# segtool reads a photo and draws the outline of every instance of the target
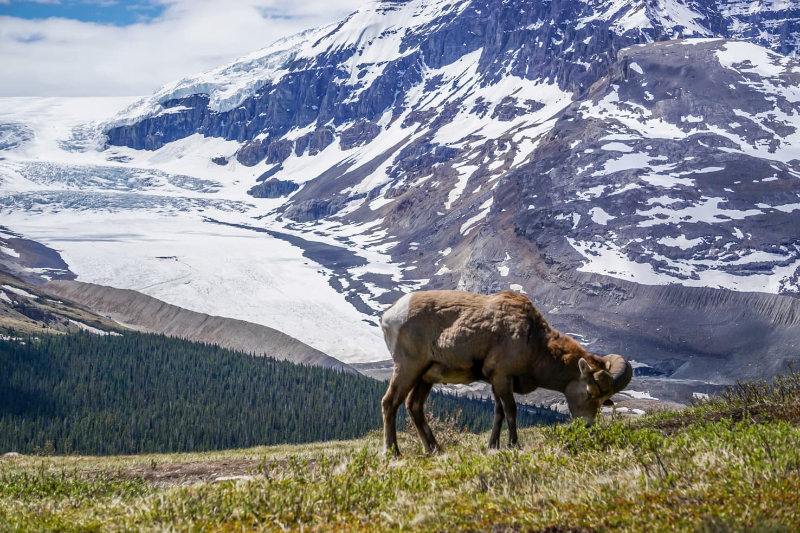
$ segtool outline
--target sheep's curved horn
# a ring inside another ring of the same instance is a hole
[[[633,374],[632,365],[620,355],[614,354],[610,354],[602,358],[605,362],[607,370],[613,379],[613,390],[615,394],[621,391],[628,385],[632,378]]]

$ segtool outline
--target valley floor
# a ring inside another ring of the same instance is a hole
[[[0,460],[0,531],[115,531],[150,530],[233,531],[249,530],[360,531],[412,530],[443,531],[800,531],[800,374],[779,378],[776,385],[750,384],[683,411],[651,414],[634,421],[613,418],[588,429],[580,423],[522,430],[521,449],[486,451],[487,436],[465,433],[451,422],[434,421],[434,429],[447,451],[432,458],[421,455],[417,437],[406,431],[401,438],[402,459],[392,460],[380,453],[380,436],[376,433],[360,440],[194,454],[103,457],[4,456]]]

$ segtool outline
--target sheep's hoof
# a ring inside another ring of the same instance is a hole
[[[391,456],[392,459],[396,459],[400,457],[400,453],[398,447],[395,445],[390,448],[384,448],[384,453],[387,455]]]

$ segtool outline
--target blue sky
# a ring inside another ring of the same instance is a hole
[[[12,1],[6,4],[0,3],[0,15],[5,15],[27,19],[44,19],[54,17],[73,19],[78,21],[104,23],[122,26],[155,19],[162,14],[165,8],[164,4],[159,4],[148,1],[82,0],[66,0],[52,1]]]
[[[86,0],[0,0],[0,96],[112,96],[147,95],[163,85],[189,75],[216,67],[267,46],[277,39],[314,27],[340,20],[368,0]]]

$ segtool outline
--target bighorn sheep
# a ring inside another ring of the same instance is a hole
[[[539,387],[564,392],[571,415],[593,422],[601,405],[627,386],[632,376],[632,366],[620,355],[597,356],[589,353],[570,337],[554,330],[527,297],[508,291],[488,296],[456,291],[417,291],[402,297],[382,315],[381,324],[386,343],[394,362],[394,371],[387,391],[382,400],[385,448],[397,455],[396,413],[403,400],[423,443],[426,453],[434,453],[439,447],[424,416],[423,407],[434,383],[465,384],[484,380],[491,385],[495,401],[494,422],[489,442],[489,448],[498,448],[503,418],[508,421],[509,445],[517,446],[516,407],[513,393],[526,394]]]

